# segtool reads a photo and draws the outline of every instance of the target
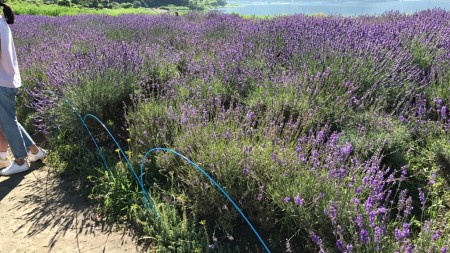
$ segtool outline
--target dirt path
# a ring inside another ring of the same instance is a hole
[[[110,226],[92,220],[92,209],[81,196],[72,190],[72,184],[56,178],[49,168],[38,162],[33,164],[29,171],[8,177],[0,177],[0,252],[32,253],[51,252],[93,252],[110,252],[114,253],[133,252],[143,252],[142,248],[137,245],[135,237],[125,230],[118,230]]]

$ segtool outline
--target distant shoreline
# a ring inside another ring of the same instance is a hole
[[[214,9],[223,13],[234,14],[245,16],[273,16],[299,14],[314,15],[319,13],[330,16],[343,16],[352,17],[366,15],[381,15],[387,12],[397,11],[406,14],[414,14],[414,13],[435,8],[450,11],[450,1],[436,0],[398,0],[360,1],[349,1],[341,2],[333,1],[329,2],[321,1],[308,1],[304,0],[300,1],[242,1],[238,3],[233,0],[223,7]]]

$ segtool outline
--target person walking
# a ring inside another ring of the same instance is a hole
[[[0,170],[0,174],[5,176],[29,170],[29,166],[25,158],[32,162],[39,160],[45,157],[47,152],[43,149],[37,146],[33,140],[20,123],[18,122],[16,114],[16,99],[18,88],[22,86],[21,78],[15,48],[9,24],[14,24],[14,15],[11,8],[6,4],[0,2],[0,6],[3,7],[3,17],[0,17],[0,126],[1,130],[0,143],[0,160],[4,164],[9,163],[6,167]],[[7,157],[7,149],[8,145],[15,159],[10,162],[4,162]]]

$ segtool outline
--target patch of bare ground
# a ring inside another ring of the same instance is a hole
[[[93,208],[83,195],[73,189],[73,183],[55,176],[50,169],[39,162],[33,163],[29,171],[13,175],[9,177],[0,177],[0,252],[32,253],[37,252],[109,252],[113,253],[134,252],[145,252],[144,248],[137,243],[137,236],[125,228],[118,228],[118,226],[109,225],[95,218]]]

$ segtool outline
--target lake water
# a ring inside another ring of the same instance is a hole
[[[440,8],[450,11],[450,0],[419,0],[397,1],[339,1],[334,0],[312,1],[303,0],[299,1],[288,0],[284,2],[268,1],[239,1],[227,0],[229,4],[237,6],[222,8],[217,10],[226,13],[236,13],[240,15],[272,16],[296,14],[312,14],[323,13],[329,15],[351,16],[364,15],[377,15],[382,14],[388,11],[398,11],[402,13],[414,13],[423,10],[434,8]]]

